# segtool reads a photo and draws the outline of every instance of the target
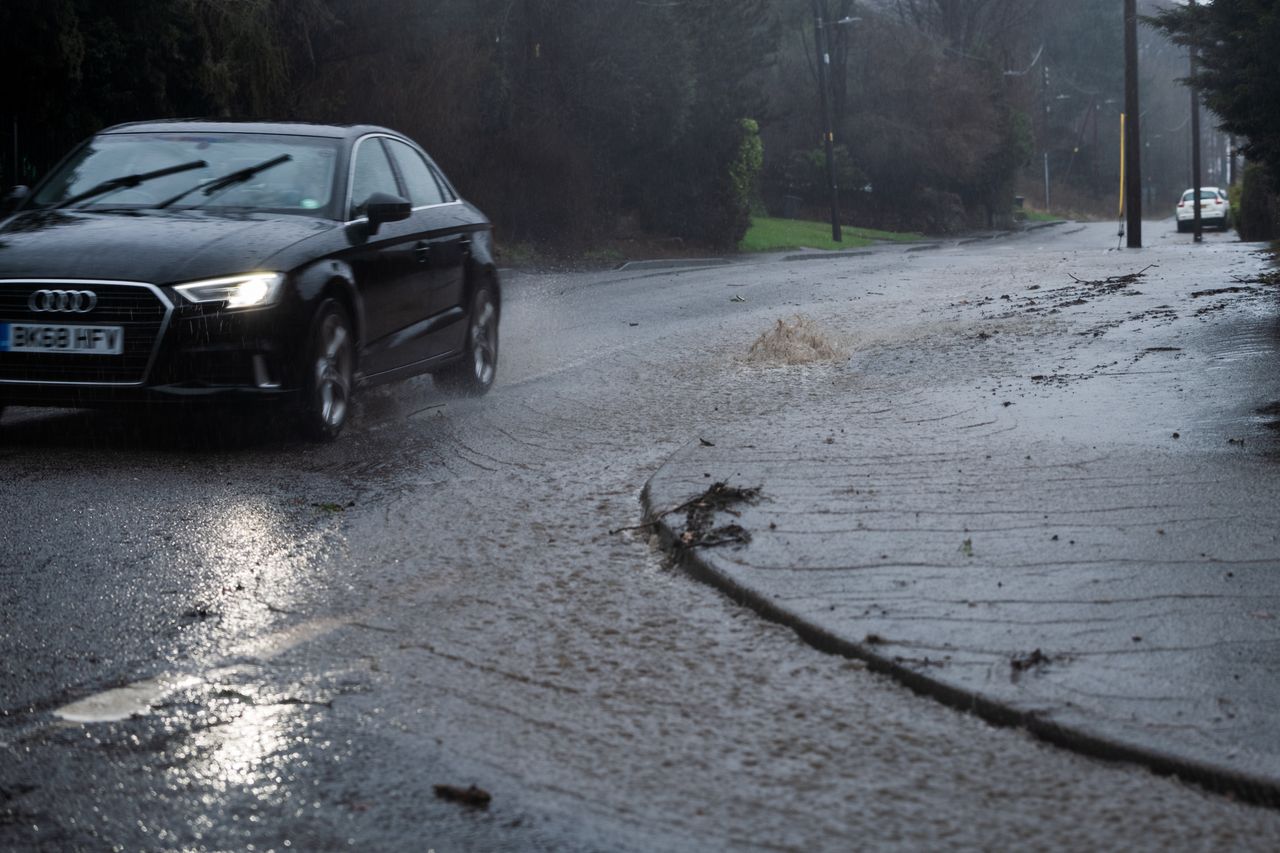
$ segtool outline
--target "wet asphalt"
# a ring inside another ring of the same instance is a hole
[[[1078,247],[1064,249],[1061,281],[1017,287],[985,276],[987,257],[954,258],[951,271],[880,310],[895,336],[869,342],[854,321],[850,358],[830,370],[830,394],[812,404],[740,422],[691,443],[657,472],[645,496],[654,515],[705,492],[708,479],[760,492],[703,521],[708,530],[732,521],[751,541],[735,547],[675,547],[723,587],[823,643],[840,647],[932,695],[995,720],[1017,723],[1072,747],[1138,760],[1241,796],[1280,806],[1280,583],[1280,320],[1280,288],[1266,280],[1267,262],[1235,243],[1190,247],[1182,241],[1153,245],[1118,276]],[[701,532],[679,511],[660,518],[671,539]],[[916,309],[930,290],[940,296],[938,308],[922,321]]]
[[[691,443],[822,409],[836,396],[867,402],[863,423],[894,425],[870,405],[946,416],[965,381],[1026,408],[1047,377],[1083,372],[1056,321],[982,299],[1135,271],[1159,253],[1162,268],[1204,252],[1208,290],[1261,267],[1253,248],[1213,235],[1208,245],[1164,252],[1179,236],[1150,232],[1151,253],[1117,252],[1110,226],[1067,227],[919,253],[886,246],[858,256],[795,264],[775,257],[718,267],[509,277],[499,386],[484,400],[448,400],[420,379],[367,394],[352,431],[334,446],[308,446],[261,419],[7,411],[0,425],[0,608],[0,846],[18,849],[199,849],[674,850],[928,847],[1274,848],[1280,841],[1280,816],[1133,766],[1089,759],[919,696],[857,661],[824,654],[676,568],[641,523],[641,487]],[[1189,383],[1179,427],[1191,448],[1243,437],[1249,462],[1207,454],[1206,477],[1223,479],[1239,464],[1259,483],[1258,502],[1229,528],[1263,544],[1275,531],[1266,426],[1241,431],[1249,406],[1274,391],[1274,291],[1205,297],[1207,324],[1253,317],[1238,367],[1217,362],[1213,385],[1237,404],[1197,406],[1201,386]],[[741,361],[756,335],[801,310],[854,341],[847,365],[763,369]],[[437,797],[435,785],[474,786],[493,795],[486,810]],[[1067,406],[1043,443],[1098,423]],[[1098,437],[1110,444],[1137,428],[1120,422]],[[968,339],[985,322],[1002,327],[992,339]],[[989,360],[958,356],[995,341]],[[1034,375],[1018,361],[1038,351]],[[1160,619],[1196,617],[1193,607]]]

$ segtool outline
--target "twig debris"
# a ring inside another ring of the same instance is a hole
[[[751,534],[736,522],[713,528],[716,513],[723,511],[735,515],[739,515],[731,506],[740,503],[751,503],[758,499],[762,490],[758,487],[746,488],[731,486],[723,482],[717,482],[696,498],[686,502],[674,511],[684,510],[686,517],[685,530],[678,539],[681,546],[686,548],[705,547],[714,547],[727,544],[745,544],[750,542]]]
[[[434,793],[440,799],[479,809],[487,809],[492,799],[490,793],[474,785],[465,788],[449,785],[439,784],[434,786]]]
[[[1123,287],[1135,283],[1144,276],[1145,272],[1156,265],[1152,264],[1136,272],[1123,275],[1112,276],[1099,280],[1083,280],[1070,273],[1067,274],[1077,283],[1097,287]]]

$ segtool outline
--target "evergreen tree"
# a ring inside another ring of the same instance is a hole
[[[1199,55],[1199,70],[1194,79],[1208,107],[1220,117],[1222,128],[1243,141],[1242,148],[1247,157],[1264,165],[1280,190],[1280,50],[1280,3],[1275,0],[1216,0],[1195,7],[1177,6],[1158,12],[1149,20],[1179,44],[1196,47]]]

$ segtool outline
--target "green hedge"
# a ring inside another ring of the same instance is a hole
[[[1272,188],[1273,184],[1268,169],[1259,163],[1248,163],[1245,168],[1237,202],[1233,204],[1236,228],[1242,241],[1250,242],[1274,240],[1280,235],[1280,204]]]

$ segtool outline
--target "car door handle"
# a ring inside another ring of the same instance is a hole
[[[417,263],[424,264],[429,261],[431,250],[430,244],[425,241],[421,241],[414,245],[414,252]]]

